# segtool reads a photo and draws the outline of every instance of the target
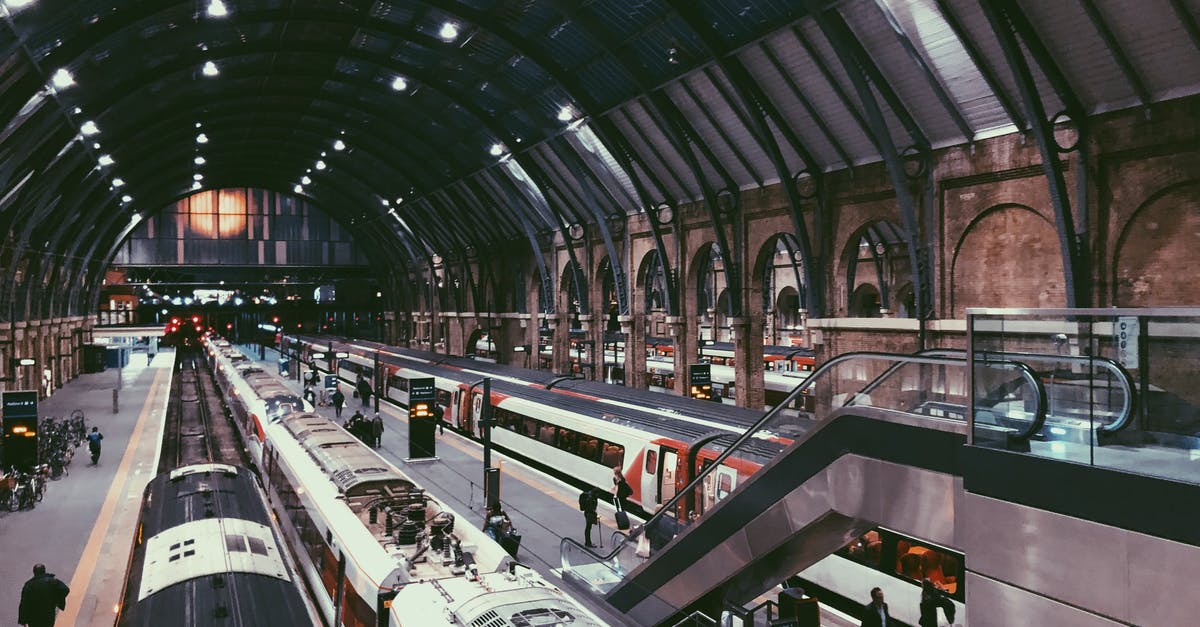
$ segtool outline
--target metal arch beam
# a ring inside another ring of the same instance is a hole
[[[680,175],[671,167],[670,163],[649,138],[646,133],[628,111],[623,108],[619,111],[629,126],[634,129],[642,143],[647,146],[655,160],[660,163],[679,188],[692,197],[696,195],[684,181]],[[656,123],[651,115],[651,121],[662,134],[667,137],[666,132]],[[649,107],[646,108],[649,113]]]
[[[1188,8],[1183,0],[1168,0],[1193,44],[1196,49],[1200,52],[1200,26],[1198,26],[1197,21]]]
[[[1004,86],[997,78],[986,58],[979,50],[953,11],[947,0],[935,0],[938,11],[951,29],[960,45],[964,48],[972,62],[1009,117],[1020,130],[1028,129],[1029,125],[1014,102],[1010,98]]]
[[[837,96],[844,107],[856,121],[860,130],[872,144],[878,148],[880,144],[871,127],[845,91],[831,70],[826,64],[815,47],[808,40],[797,24],[793,25],[791,30],[793,35],[813,62],[818,71]]]
[[[1088,307],[1090,302],[1090,281],[1085,270],[1086,259],[1075,233],[1074,219],[1064,178],[1058,156],[1058,147],[1053,138],[1052,122],[1048,119],[1031,71],[1016,38],[1016,29],[1010,11],[985,1],[981,6],[998,40],[1016,82],[1027,117],[1032,121],[1031,129],[1041,154],[1043,172],[1047,179],[1058,232],[1068,307]]]
[[[656,209],[657,205],[652,201],[652,197],[638,174],[639,169],[644,172],[658,190],[661,198],[670,197],[665,187],[644,164],[638,163],[640,167],[634,168],[634,160],[639,158],[626,137],[619,132],[611,120],[603,119],[598,122],[598,132],[609,137],[609,144],[616,150],[612,153],[625,170],[648,214]],[[667,288],[665,296],[667,313],[672,316],[680,316],[677,273],[672,270],[666,249],[661,226],[656,215],[648,215],[648,221],[655,243],[655,248],[663,265]],[[619,264],[619,260],[609,259],[610,268]]]
[[[569,184],[568,177],[561,172],[543,152],[532,151],[525,154],[525,158],[534,165],[536,169],[523,168],[542,192],[556,219],[557,228],[563,232],[565,238],[568,225],[575,222],[585,224],[589,223],[590,206],[587,211],[579,211],[576,207],[586,207],[588,201],[577,192],[576,187]],[[568,173],[574,177],[574,172],[568,169]],[[558,166],[565,168],[565,163]],[[548,144],[544,147],[549,150]]]
[[[792,96],[799,102],[816,125],[822,134],[845,164],[847,169],[853,172],[854,165],[849,155],[814,106],[799,87],[768,43],[764,40],[759,42],[758,46],[788,88]]]
[[[552,276],[546,265],[536,231],[523,213],[518,215],[525,230],[537,268],[541,277],[541,298],[545,305],[543,313],[550,314],[555,313],[554,284]],[[509,197],[510,202],[516,202],[515,196],[520,196],[519,190],[514,189],[512,182],[505,177],[497,177],[493,172],[485,172],[480,178],[485,179],[480,183],[487,183],[498,191]]]
[[[980,4],[985,5],[985,14],[989,10],[1002,10],[1007,17],[1011,28],[1020,38],[1064,104],[1067,111],[1078,124],[1082,124],[1086,114],[1086,109],[1055,59],[1046,47],[1027,17],[1011,0],[993,0]]]
[[[1152,100],[1147,88],[1105,19],[1103,14],[1093,0],[1078,0],[1083,9],[1093,26],[1101,37],[1110,53],[1127,81],[1134,91],[1140,103],[1144,107],[1148,106]]]
[[[470,194],[470,190],[463,187],[461,181],[445,188],[446,193],[457,194],[463,202],[474,209],[477,214],[486,216],[485,224],[489,222],[502,225],[508,230],[502,236],[508,239],[521,237],[522,231],[519,223],[506,212],[493,210],[490,206],[479,202]],[[488,238],[484,241],[489,245],[500,242]]]
[[[931,145],[928,136],[908,110],[861,42],[855,37],[844,17],[835,9],[821,13],[819,22],[824,21],[837,36],[845,53],[851,54],[856,60],[856,67],[887,103],[893,114],[898,118],[919,151],[928,151]]]
[[[685,120],[674,104],[664,93],[656,91],[649,94],[655,105],[652,114],[656,113],[664,118],[663,128],[668,131],[667,138],[685,159],[703,190],[703,195],[715,238],[726,261],[725,266],[726,283],[732,294],[740,294],[743,284],[740,264],[741,250],[729,245],[719,207],[719,192],[711,187],[696,156],[692,151],[693,142]],[[738,317],[742,315],[741,298],[731,298],[731,317]],[[740,216],[740,200],[738,196],[736,185],[731,185],[730,193],[735,204],[735,213]],[[719,172],[729,176],[723,170],[718,168]],[[732,182],[726,178],[727,184]]]
[[[765,184],[765,179],[753,166],[739,148],[729,136],[724,127],[716,120],[709,107],[703,103],[685,77],[681,77],[677,83],[700,112],[704,118],[713,128],[744,169],[749,173],[755,182],[761,189]],[[707,67],[704,74],[717,90],[719,94],[736,116],[746,125],[743,112],[732,102],[728,94],[721,88]]]
[[[875,5],[884,16],[886,21],[909,58],[918,68],[941,104],[968,142],[973,142],[975,133],[936,75],[925,61],[884,0],[875,0]]]
[[[554,197],[564,198],[564,194],[557,184],[552,180],[553,176],[534,164],[530,164],[536,166],[532,169],[526,169],[527,174],[531,176],[545,197],[558,223],[558,232],[562,235],[565,247],[570,261],[572,276],[572,286],[579,304],[581,311],[590,311],[589,298],[589,292],[584,287],[586,283],[582,267],[575,249],[575,245],[570,236],[568,223],[564,218],[557,201],[550,200]],[[527,154],[526,158],[533,161]]]
[[[907,236],[909,261],[913,272],[918,317],[921,322],[918,341],[922,347],[925,342],[925,320],[932,316],[932,274],[927,255],[918,251],[921,242],[917,205],[909,187],[909,181],[899,153],[892,141],[882,110],[875,99],[868,81],[868,72],[861,66],[870,60],[861,56],[861,47],[845,40],[851,36],[848,27],[839,15],[832,16],[822,11],[818,0],[805,0],[822,31],[829,40],[853,85],[879,144],[881,157],[892,181]],[[928,156],[928,143],[923,143],[924,157]]]

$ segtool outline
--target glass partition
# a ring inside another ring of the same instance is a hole
[[[977,362],[993,359],[1018,360],[1033,369],[1046,394],[1048,409],[1045,425],[1030,437],[1030,454],[1193,482],[1200,481],[1200,387],[1195,383],[1200,367],[1200,308],[1161,308],[1153,309],[968,309],[968,350]],[[970,442],[984,447],[999,444],[987,426],[994,421],[995,388],[976,371]]]

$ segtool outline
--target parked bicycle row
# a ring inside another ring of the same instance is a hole
[[[67,475],[77,447],[87,439],[94,464],[98,462],[100,450],[100,441],[103,437],[95,427],[88,433],[84,412],[75,409],[68,417],[51,416],[40,419],[38,429],[38,450],[37,463],[30,467],[11,466],[0,478],[0,507],[12,511],[33,508],[44,496],[48,482]]]

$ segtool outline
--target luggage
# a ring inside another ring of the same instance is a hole
[[[522,538],[521,534],[513,531],[501,537],[500,543],[501,547],[514,558],[516,558]]]
[[[614,501],[617,508],[615,515],[616,524],[619,530],[626,531],[630,529],[630,522],[627,513],[622,509],[620,499],[615,499]]]

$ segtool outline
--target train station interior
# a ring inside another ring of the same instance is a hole
[[[0,468],[0,605],[16,611],[32,565],[42,563],[71,589],[57,625],[160,625],[174,598],[203,598],[202,575],[271,588],[251,610],[222,595],[196,601],[196,626],[234,615],[258,625],[267,600],[305,596],[292,622],[319,625],[470,624],[490,607],[511,608],[508,623],[601,625],[1166,626],[1194,624],[1200,602],[1189,586],[1200,570],[1200,291],[1190,271],[1200,248],[1200,0],[0,0],[0,390],[4,391]],[[191,514],[151,516],[148,502],[191,473],[217,473],[243,495],[224,520],[241,519],[244,559],[151,589],[153,554]],[[415,575],[440,550],[450,575],[425,597]],[[87,460],[90,427],[104,432],[103,457]],[[365,416],[364,432],[346,422],[342,405]],[[496,599],[524,594],[527,611]],[[595,530],[585,502],[598,496]],[[322,428],[337,444],[312,445]]]

